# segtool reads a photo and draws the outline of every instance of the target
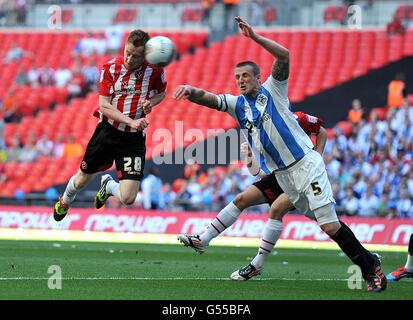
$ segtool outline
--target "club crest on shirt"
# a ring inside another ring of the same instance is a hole
[[[261,108],[266,107],[268,101],[268,97],[264,94],[259,94],[256,100],[256,105]]]
[[[139,70],[135,72],[135,75],[136,79],[141,79],[143,76],[143,70]]]

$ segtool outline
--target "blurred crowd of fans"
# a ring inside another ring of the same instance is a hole
[[[0,0],[0,26],[26,25],[27,15],[28,10],[30,5],[34,4],[35,0]]]
[[[53,86],[57,88],[63,88],[67,89],[69,94],[67,102],[74,97],[84,97],[89,91],[97,91],[97,84],[100,77],[100,72],[96,61],[99,57],[108,55],[113,56],[119,53],[122,45],[124,28],[119,25],[108,26],[104,34],[96,34],[90,33],[83,37],[79,36],[72,50],[70,65],[61,62],[56,68],[52,68],[46,60],[42,66],[38,66],[34,61],[35,53],[22,49],[14,42],[9,50],[0,53],[3,58],[3,66],[12,63],[17,63],[18,65],[14,82],[0,99],[0,113],[4,118],[4,122],[19,122],[23,114],[19,109],[21,102],[15,94],[16,90],[23,86],[29,86],[34,89],[38,89],[44,86]],[[25,56],[32,62],[30,66],[26,68],[20,63]]]

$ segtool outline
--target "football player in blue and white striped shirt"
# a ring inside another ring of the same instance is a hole
[[[174,98],[178,100],[187,99],[192,102],[230,114],[247,135],[249,144],[260,167],[266,174],[273,173],[279,184],[295,207],[305,214],[312,216],[320,226],[340,247],[354,263],[360,267],[369,291],[379,292],[385,290],[387,283],[377,256],[372,254],[363,247],[349,228],[338,220],[334,205],[335,203],[323,160],[320,154],[314,150],[311,140],[299,125],[290,109],[290,103],[288,98],[289,58],[289,51],[278,43],[256,33],[251,26],[239,17],[235,18],[243,35],[253,40],[276,58],[269,78],[261,85],[259,65],[251,61],[245,61],[237,64],[235,70],[235,80],[240,92],[239,96],[224,94],[217,95],[189,85],[181,85],[175,89]],[[266,224],[264,231],[272,239],[266,239],[274,246],[281,234],[283,222],[274,220]],[[218,224],[237,218],[241,211],[231,202],[226,208],[220,212]],[[200,236],[187,236],[180,239],[184,244],[200,249],[208,244],[203,237],[208,237],[208,231]],[[258,273],[259,266],[251,266],[251,274]]]

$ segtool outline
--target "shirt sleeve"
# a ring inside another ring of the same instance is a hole
[[[304,130],[308,135],[315,134],[313,135],[318,135],[320,128],[323,123],[323,120],[317,117],[306,114],[303,114],[303,116],[298,118],[300,119],[301,117],[302,124],[300,123]]]
[[[236,119],[236,109],[238,97],[228,94],[221,94],[216,96],[217,97],[218,107],[218,111],[225,112],[226,112],[234,118]]]
[[[282,101],[288,101],[288,79],[281,81],[276,80],[272,75],[270,75],[263,85],[265,89],[266,89],[270,92],[273,97]]]
[[[108,67],[107,65],[104,65],[101,71],[101,73],[99,83],[99,95],[106,96],[111,96],[112,94],[112,90],[113,80]]]

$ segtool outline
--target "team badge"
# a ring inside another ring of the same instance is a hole
[[[268,97],[264,94],[259,94],[257,98],[256,103],[258,107],[266,107],[268,99]]]

